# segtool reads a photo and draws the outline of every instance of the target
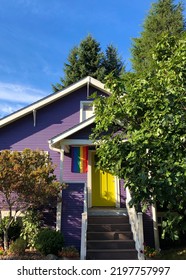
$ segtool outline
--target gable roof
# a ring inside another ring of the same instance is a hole
[[[1,119],[0,120],[0,127],[6,126],[8,124],[20,118],[45,106],[67,95],[84,86],[87,85],[87,89],[88,91],[88,86],[91,85],[98,89],[103,91],[109,95],[109,91],[104,89],[104,84],[97,80],[89,76],[87,76],[87,77],[67,87],[62,90],[52,94],[38,101],[31,104],[32,105],[27,106],[22,109],[15,112]]]
[[[61,141],[65,140],[68,137],[81,130],[94,123],[95,119],[95,115],[81,122],[67,130],[59,134],[48,140],[49,145],[52,147],[56,147],[58,148]],[[93,142],[91,141],[90,141],[91,143]]]

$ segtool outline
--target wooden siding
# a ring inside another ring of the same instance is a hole
[[[62,206],[62,223],[61,230],[64,236],[65,247],[66,246],[74,246],[78,249],[80,249],[81,237],[81,215],[83,211],[84,191],[84,184],[82,183],[69,183],[67,188],[62,192],[62,197],[63,201]]]
[[[95,124],[92,124],[79,131],[68,137],[67,139],[89,139],[90,134],[92,133],[92,130],[95,126]]]
[[[59,169],[60,157],[59,153],[49,150],[48,140],[58,134],[79,123],[80,115],[79,111],[80,107],[80,101],[86,99],[87,93],[87,88],[83,87],[75,92],[60,99],[49,105],[38,110],[36,114],[36,126],[34,127],[33,119],[33,115],[30,114],[4,127],[0,128],[0,150],[6,149],[17,150],[21,151],[25,148],[37,149],[41,149],[49,152],[54,164],[57,166],[55,172],[59,179],[60,171]]]

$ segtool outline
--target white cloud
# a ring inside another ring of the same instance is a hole
[[[46,96],[47,93],[45,91],[27,86],[17,84],[5,83],[0,82],[0,100],[4,100],[14,102],[27,103],[25,104],[31,103]]]
[[[0,118],[1,118],[22,108],[25,106],[30,104],[46,96],[48,93],[42,90],[35,88],[23,85],[18,84],[4,83],[0,82]]]
[[[16,104],[10,103],[12,104],[4,103],[0,103],[0,119],[20,109],[23,107],[21,104]]]

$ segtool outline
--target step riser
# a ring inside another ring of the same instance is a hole
[[[87,232],[87,240],[131,240],[132,238],[132,233],[130,232],[121,233],[117,232]]]
[[[136,260],[137,258],[137,253],[135,252],[113,252],[105,254],[105,252],[97,251],[99,252],[87,252],[87,259],[91,260],[107,260],[111,259],[122,260]]]
[[[135,245],[134,241],[118,242],[111,241],[105,242],[98,241],[94,242],[88,241],[87,244],[87,249],[135,249]]]
[[[129,231],[131,230],[131,226],[128,224],[119,224],[121,225],[113,224],[89,224],[88,227],[87,231],[89,232],[93,231],[91,232],[101,232],[118,231]]]
[[[109,216],[92,216],[88,217],[88,224],[116,224],[129,223],[129,219],[128,216],[115,216],[117,217]]]

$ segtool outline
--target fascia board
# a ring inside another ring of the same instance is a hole
[[[107,92],[109,95],[109,92],[104,89],[104,84],[97,80],[89,76],[85,78],[76,83],[75,83],[68,87],[64,89],[63,90],[48,96],[14,113],[0,120],[0,127],[2,127],[26,115],[51,103],[57,100],[58,99],[63,97],[80,88],[88,83],[94,86],[103,91]]]
[[[88,121],[83,122],[69,130],[65,132],[64,132],[57,136],[50,139],[48,142],[50,145],[54,145],[58,142],[61,141],[66,138],[70,136],[75,133],[91,124],[95,121],[95,117],[93,117],[87,120]]]

